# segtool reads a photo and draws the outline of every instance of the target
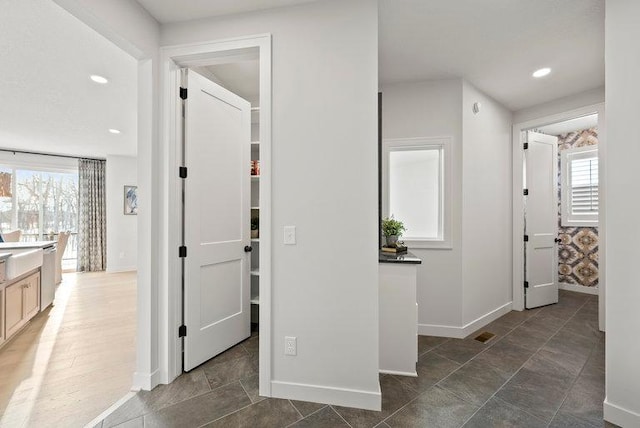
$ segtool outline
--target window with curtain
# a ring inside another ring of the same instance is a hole
[[[561,167],[562,185],[561,189],[562,211],[562,226],[597,226],[598,222],[599,201],[598,194],[599,183],[598,170],[598,153],[596,145],[578,148],[568,149],[561,152]]]
[[[22,231],[21,241],[33,241],[54,239],[59,231],[72,231],[63,258],[64,263],[74,267],[77,255],[76,236],[78,229],[78,176],[77,171],[70,170],[66,171],[24,167],[4,164],[0,164],[0,226],[3,233],[18,229]]]
[[[101,271],[106,269],[106,190],[105,161],[92,159],[79,159],[78,164],[79,192],[79,219],[78,250],[77,271]]]

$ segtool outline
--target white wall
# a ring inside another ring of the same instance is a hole
[[[382,119],[383,139],[392,139],[418,137],[440,137],[447,136],[452,138],[452,185],[451,189],[452,205],[452,249],[411,249],[423,262],[418,268],[418,278],[419,332],[433,334],[437,326],[455,327],[462,325],[462,251],[461,226],[462,130],[462,79],[452,79],[411,83],[388,84],[382,86]]]
[[[489,313],[510,303],[512,294],[512,249],[511,200],[512,196],[511,147],[511,136],[512,114],[506,108],[479,91],[468,82],[464,82],[462,108],[463,125],[462,188],[462,272],[463,294],[463,324],[468,324]],[[475,102],[480,102],[481,108],[478,114],[473,114],[472,107]]]
[[[638,160],[640,156],[640,145],[634,130],[640,116],[640,105],[637,101],[637,96],[640,92],[640,60],[637,43],[640,38],[640,28],[637,24],[637,19],[640,14],[640,3],[636,0],[608,0],[606,4],[605,39],[607,136],[607,209],[606,226],[607,230],[606,313],[607,336],[606,341],[606,395],[604,414],[606,420],[625,427],[640,426],[640,377],[638,329],[640,325],[640,287],[638,283],[637,264],[640,257],[640,249],[637,244],[640,237],[637,214],[640,209],[640,199],[628,196],[636,194]]]
[[[548,102],[517,111],[513,113],[513,123],[517,124],[531,120],[554,115],[577,109],[583,107],[603,103],[605,99],[605,89],[604,86]]]
[[[124,215],[123,210],[123,194],[125,185],[137,185],[137,158],[126,156],[117,156],[109,155],[106,160],[106,187],[107,209],[107,272],[112,272],[136,270],[137,266],[137,215]]]
[[[163,26],[162,45],[175,45],[223,39],[255,34],[271,33],[273,54],[272,191],[273,264],[272,269],[272,360],[273,394],[290,398],[328,400],[344,404],[356,396],[364,396],[362,406],[376,407],[380,405],[378,369],[377,162],[377,31],[377,3],[366,0],[331,0],[292,7]],[[281,238],[284,225],[297,226],[297,246],[284,246]],[[284,356],[284,336],[297,336],[299,353],[296,357]],[[345,241],[349,247],[348,256],[340,249]]]
[[[491,313],[495,318],[510,309],[511,295],[511,162],[510,134],[512,116],[509,111],[461,79],[453,79],[408,83],[382,85],[382,103],[383,139],[447,136],[452,137],[452,249],[410,249],[424,261],[418,268],[419,334],[462,337],[492,320]],[[477,101],[483,105],[480,114],[472,115],[472,104]],[[485,316],[478,324],[467,325]]]
[[[166,177],[161,175],[163,152],[156,142],[159,129],[158,94],[159,71],[158,67],[160,26],[135,0],[104,1],[100,0],[53,0],[77,18],[138,60],[138,115],[137,119],[138,139],[138,195],[146,203],[139,207],[137,290],[137,312],[136,369],[133,382],[134,388],[150,389],[161,382],[168,382],[169,350],[167,340],[169,327],[166,317],[161,316],[162,308],[159,304],[167,285],[167,263],[159,262],[162,256],[165,260],[170,256],[167,242],[166,223],[167,199],[162,197],[167,188]]]

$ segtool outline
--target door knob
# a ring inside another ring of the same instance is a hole
[[[250,246],[245,246],[244,249],[245,252],[250,252],[252,251],[252,247]]]

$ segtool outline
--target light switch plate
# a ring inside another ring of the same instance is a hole
[[[294,226],[284,226],[284,244],[287,245],[295,245],[296,243],[296,227]]]

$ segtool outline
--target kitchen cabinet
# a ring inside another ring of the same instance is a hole
[[[40,304],[40,271],[25,278],[24,283],[25,285],[23,289],[24,297],[23,301],[24,305],[23,309],[26,319],[29,320],[35,316],[39,312]]]
[[[38,313],[39,309],[40,287],[40,272],[38,271],[19,279],[12,284],[6,286],[4,290],[4,339],[6,340],[19,330],[34,316]]]

